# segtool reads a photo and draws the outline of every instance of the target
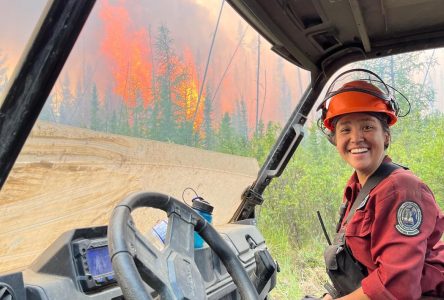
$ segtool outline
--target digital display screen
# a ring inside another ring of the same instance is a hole
[[[112,267],[111,261],[109,256],[108,247],[104,247],[92,248],[88,249],[86,253],[86,257],[88,265],[90,272],[93,277],[104,275],[113,272]]]

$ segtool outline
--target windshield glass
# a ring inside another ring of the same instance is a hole
[[[10,241],[1,255],[4,271],[25,266],[62,232],[74,228],[107,224],[113,207],[132,191],[152,191],[166,193],[189,203],[198,194],[214,206],[214,224],[227,223],[239,205],[242,191],[255,180],[259,168],[309,82],[309,73],[292,65],[270,50],[270,44],[262,38],[223,1],[178,0],[172,1],[102,1],[97,2],[48,99],[31,134],[1,192],[0,212],[2,216],[1,239]],[[45,1],[1,1],[0,38],[0,88],[3,92],[45,6]],[[154,222],[166,217],[162,215],[144,216]],[[24,20],[17,25],[16,19]]]

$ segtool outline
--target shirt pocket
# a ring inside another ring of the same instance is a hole
[[[369,211],[365,209],[360,209],[356,211],[354,215],[350,221],[346,226],[346,230],[345,235],[347,237],[365,237],[370,234],[371,230],[371,226],[373,221],[372,219]]]

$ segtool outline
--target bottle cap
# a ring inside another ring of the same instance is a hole
[[[196,197],[192,199],[192,208],[200,210],[211,214],[214,208],[215,207],[211,206],[209,202],[205,200],[201,197]]]

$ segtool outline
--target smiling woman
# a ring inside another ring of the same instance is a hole
[[[355,170],[361,185],[364,185],[369,176],[373,173],[382,162],[385,155],[384,151],[385,145],[388,145],[389,137],[389,132],[384,131],[382,123],[378,118],[366,113],[350,113],[341,117],[337,122],[334,136],[334,140],[337,150],[343,159]]]
[[[334,285],[325,299],[341,296],[345,299],[413,299],[418,299],[422,296],[444,297],[444,244],[440,239],[444,230],[444,217],[438,206],[430,189],[409,170],[393,163],[385,153],[390,141],[390,132],[389,127],[395,124],[399,115],[399,105],[387,86],[375,73],[362,69],[355,69],[340,74],[330,87],[323,102],[320,107],[323,111],[321,119],[329,139],[335,146],[340,155],[355,171],[347,183],[344,195],[341,215],[333,245],[326,248],[325,257],[328,273]],[[340,86],[336,85],[343,77],[352,75],[355,79]]]

